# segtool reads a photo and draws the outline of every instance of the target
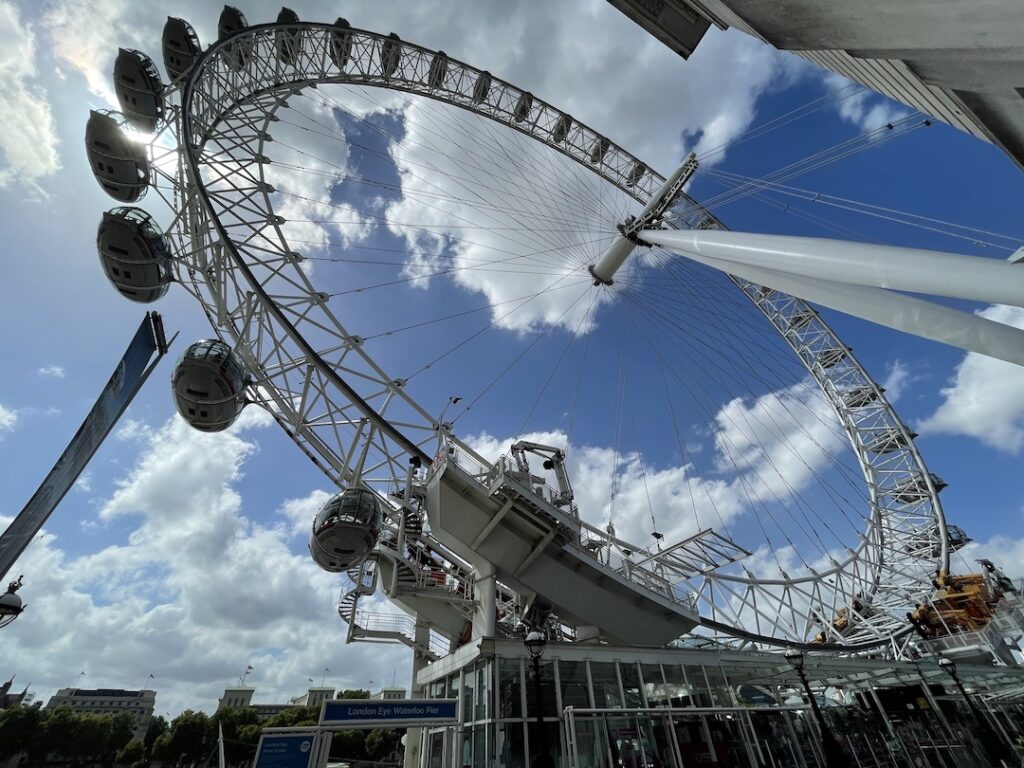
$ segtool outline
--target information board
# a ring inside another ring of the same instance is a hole
[[[311,733],[301,733],[297,734],[263,734],[260,739],[254,763],[252,768],[310,768],[310,764],[314,754],[315,734]]]
[[[339,725],[346,725],[354,727],[453,724],[458,722],[458,703],[456,699],[400,699],[388,700],[346,699],[325,701],[322,707],[320,724],[328,726]]]

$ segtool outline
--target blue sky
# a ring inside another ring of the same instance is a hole
[[[191,434],[174,415],[168,385],[172,360],[191,340],[209,335],[198,305],[174,289],[158,306],[170,333],[181,332],[173,350],[25,558],[27,614],[5,631],[4,676],[14,674],[44,697],[86,672],[82,685],[136,687],[155,674],[159,711],[214,707],[218,693],[252,663],[258,701],[293,696],[329,667],[329,681],[341,688],[406,680],[408,659],[403,648],[343,644],[344,628],[333,613],[339,580],[317,570],[306,554],[303,533],[328,488],[325,479],[266,418],[251,408],[230,435]],[[193,0],[174,8],[116,0],[66,0],[39,5],[0,2],[0,91],[7,107],[0,119],[0,191],[7,258],[0,294],[7,364],[0,386],[0,514],[13,515],[22,507],[78,426],[141,318],[142,308],[118,299],[99,269],[93,243],[101,212],[114,205],[94,183],[85,162],[82,135],[89,108],[109,107],[110,73],[117,46],[141,48],[159,61],[159,36],[165,11],[191,20],[204,43],[213,39],[217,12]],[[353,3],[346,13],[354,26],[398,34],[491,71],[551,101],[667,174],[687,150],[725,146],[707,168],[755,177],[907,113],[905,108],[850,88],[790,56],[774,52],[738,34],[712,32],[688,63],[661,47],[603,1],[581,1],[525,10],[500,3],[434,8],[392,3]],[[917,440],[930,467],[951,484],[942,496],[948,517],[981,543],[967,557],[989,553],[1015,573],[1024,555],[1022,504],[1014,472],[1024,443],[1024,373],[1012,367],[826,312],[827,319],[878,381],[887,380],[901,416],[923,435]],[[996,149],[937,123],[792,181],[797,186],[1019,238],[1024,234],[1015,203],[1024,191],[1021,173]],[[573,342],[549,392],[504,380],[459,423],[460,433],[491,449],[519,431],[565,434],[565,395],[572,387],[583,345]],[[344,304],[345,321],[373,332],[481,302],[484,289],[513,290],[506,283],[468,287],[435,277],[429,293],[409,285],[387,293],[387,304],[368,294]],[[438,411],[451,393],[471,398],[533,337],[513,329],[496,332],[417,383],[420,402]],[[406,114],[336,119],[350,146],[330,144],[337,164],[380,180],[400,179],[396,165],[382,158],[388,133],[412,130]],[[820,206],[802,208],[869,240],[1005,258],[1008,251]],[[586,389],[573,442],[593,449],[583,471],[595,471],[615,429],[616,390],[613,386]],[[832,234],[753,196],[715,210],[733,229],[826,236]],[[671,482],[680,458],[667,434],[652,427],[665,416],[653,398],[627,415],[652,446],[646,480]],[[445,325],[380,341],[382,360],[423,359],[456,342],[459,331]],[[705,414],[695,410],[683,425],[697,455],[708,421],[744,383],[708,374],[702,381]],[[315,264],[315,276],[329,286],[374,279],[387,267]],[[819,98],[821,108],[801,120],[739,145],[750,130]],[[545,374],[571,337],[557,327],[529,353]],[[595,342],[622,349],[613,306],[593,333]],[[355,236],[356,245],[401,248],[402,236],[381,232]],[[712,173],[701,173],[689,191],[701,200],[723,191]],[[306,20],[334,20],[333,4],[307,3],[295,10]],[[617,513],[642,536],[652,528],[625,500]],[[342,184],[331,193],[333,204],[359,203],[367,193]],[[614,380],[618,361],[590,361],[587,376]],[[253,2],[243,8],[252,23],[273,19],[278,8]],[[1023,326],[1020,309],[968,307]],[[776,380],[793,385],[799,373],[786,362]],[[738,519],[737,530],[757,547],[756,529]],[[653,378],[637,353],[631,376]],[[694,464],[713,471],[710,448]],[[638,447],[628,434],[618,443],[625,452]],[[711,278],[693,269],[694,286]],[[746,382],[755,398],[769,391]]]

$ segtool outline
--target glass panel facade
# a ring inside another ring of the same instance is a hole
[[[640,708],[644,707],[643,696],[641,692],[642,685],[640,679],[639,669],[637,663],[629,663],[619,662],[619,669],[624,698],[624,706],[628,708]]]
[[[665,695],[671,707],[683,707],[694,706],[693,699],[693,690],[682,667],[678,665],[664,664],[662,668],[665,680]]]
[[[588,708],[592,707],[589,692],[585,662],[565,661],[559,661],[558,668],[561,689],[562,707]]]
[[[705,675],[703,666],[695,665],[686,665],[684,668],[684,673],[690,685],[690,700],[687,706],[708,707],[713,706],[713,702],[708,689],[708,683]]]
[[[470,722],[475,720],[475,695],[476,682],[475,667],[465,668],[463,675],[461,694],[462,696],[462,718],[464,722]]]
[[[499,706],[498,717],[503,718],[518,718],[522,716],[522,701],[521,664],[520,660],[511,660],[501,659],[497,661],[499,674],[498,679],[498,694]]]
[[[703,667],[709,688],[709,692],[711,699],[715,706],[724,707],[729,707],[736,706],[737,702],[734,699],[726,678],[720,667],[708,666]]]
[[[668,691],[664,681],[661,669],[661,665],[641,664],[640,667],[644,685],[644,691],[647,701],[647,707],[667,707],[669,703]]]
[[[615,663],[590,662],[590,666],[593,689],[594,707],[599,708],[621,708],[623,704],[623,699],[619,684],[619,680]]]
[[[479,663],[476,668],[476,694],[475,721],[484,720],[489,717],[491,685],[490,684],[490,673],[492,666],[491,662],[484,661]]]

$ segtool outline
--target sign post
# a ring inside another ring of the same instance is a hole
[[[453,725],[458,723],[458,699],[405,699],[397,700],[344,699],[340,700],[325,700],[322,706],[319,725],[323,727],[340,728],[412,727],[432,725]]]
[[[253,768],[316,768],[324,763],[330,744],[330,734],[306,731],[285,733],[273,732],[266,732],[261,735],[253,765]]]

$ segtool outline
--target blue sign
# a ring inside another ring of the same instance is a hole
[[[300,734],[262,734],[254,763],[254,768],[309,768],[314,752],[315,735],[310,732]]]
[[[458,719],[458,703],[456,699],[418,699],[386,700],[348,699],[346,700],[328,700],[324,702],[320,720],[320,725],[346,725],[354,727],[397,726],[407,725],[412,726],[432,724],[455,724]]]

